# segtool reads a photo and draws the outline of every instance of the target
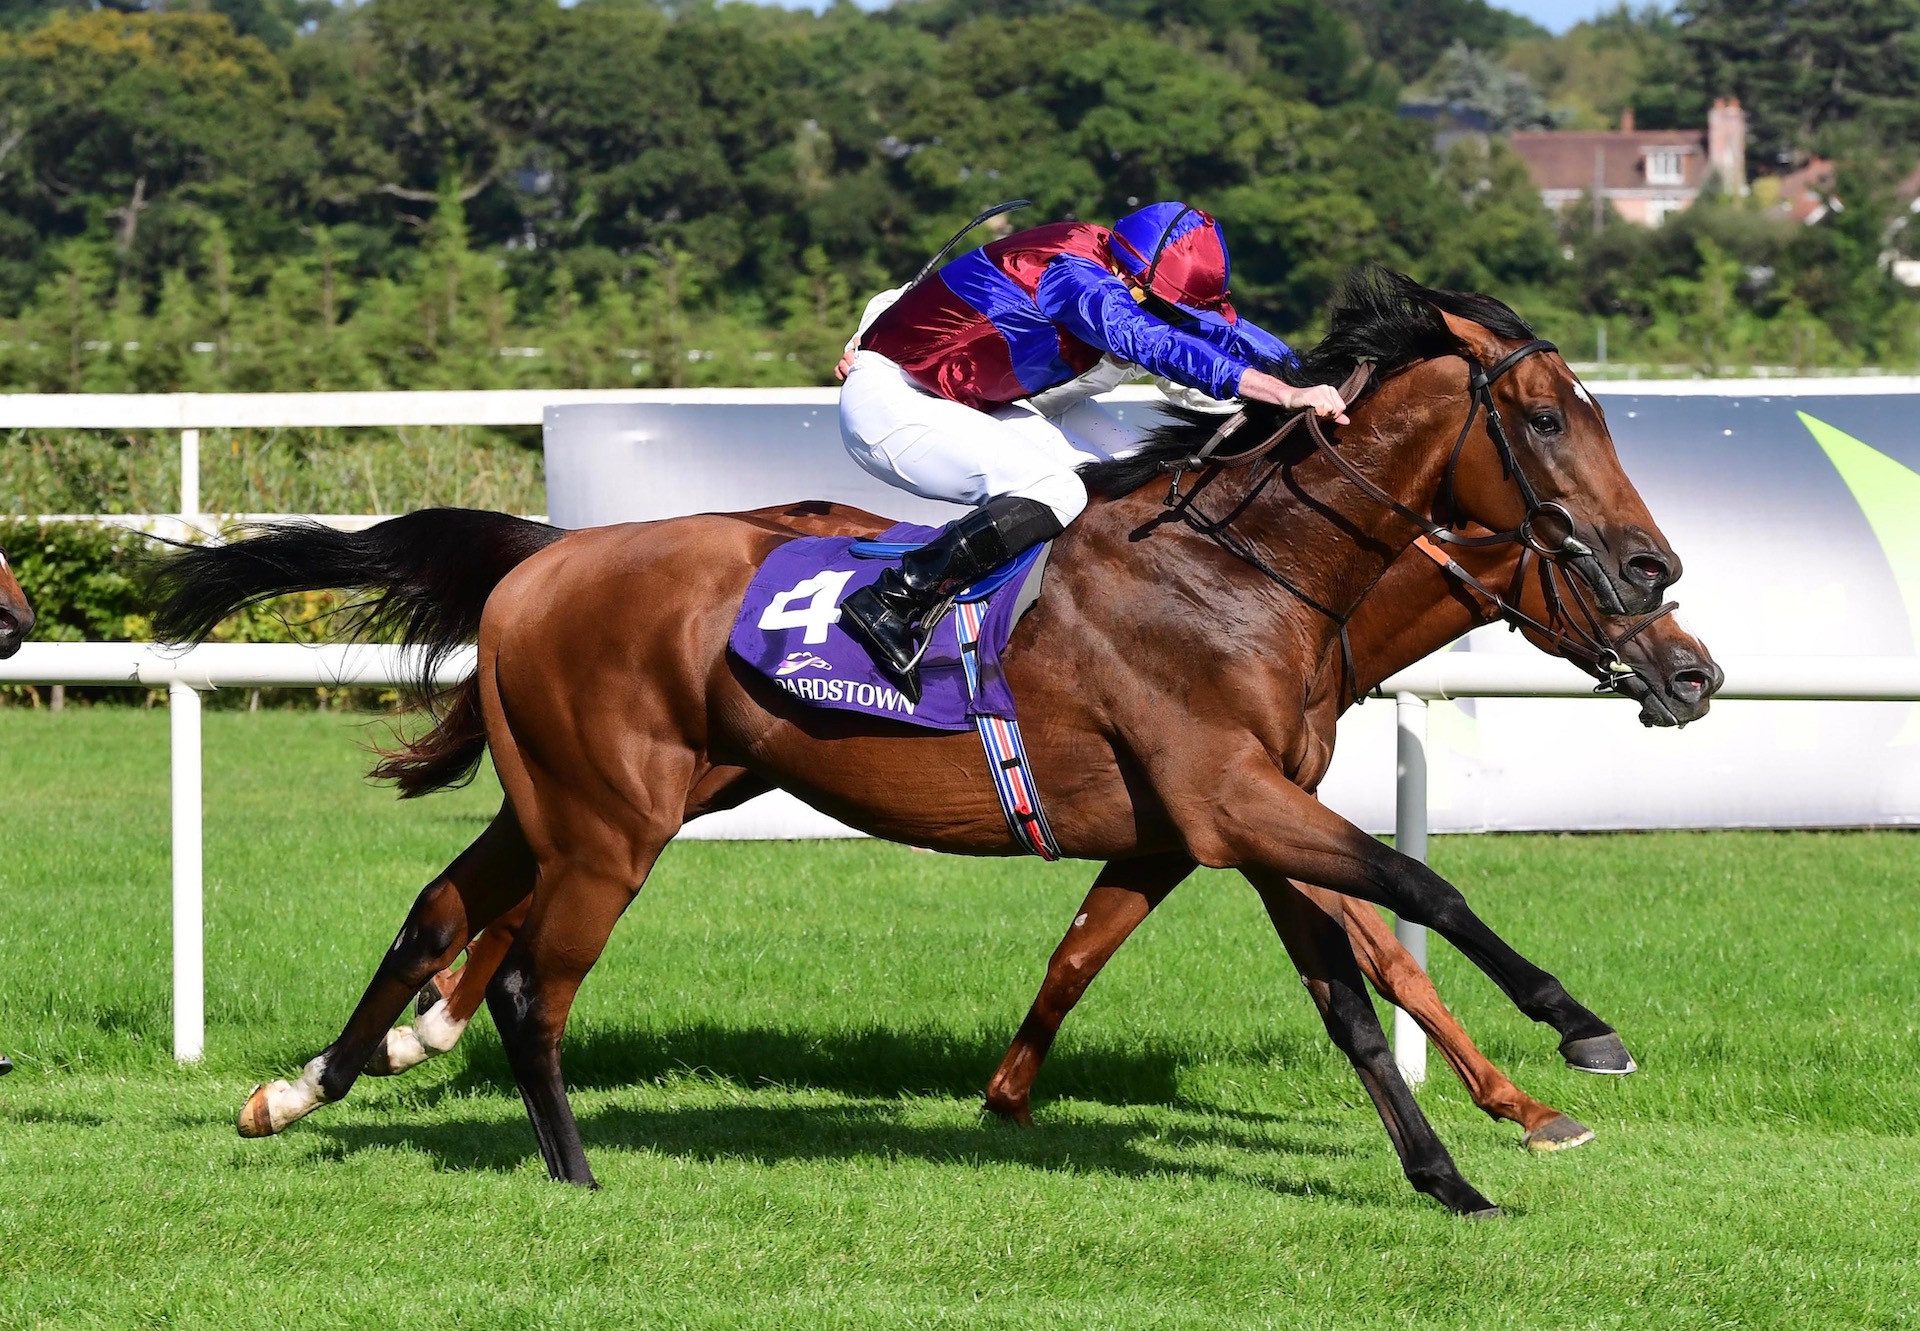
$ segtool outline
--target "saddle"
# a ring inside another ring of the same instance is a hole
[[[938,532],[938,528],[899,523],[876,538],[798,537],[773,549],[749,583],[729,636],[729,651],[741,664],[808,707],[850,712],[928,731],[979,733],[1010,829],[1023,846],[1046,859],[1058,858],[1029,772],[1012,694],[1000,662],[1015,625],[1040,596],[1050,543],[1034,548],[959,595],[931,626],[929,644],[918,666],[923,694],[916,705],[838,625],[840,603]]]

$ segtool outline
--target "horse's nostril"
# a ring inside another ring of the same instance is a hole
[[[1698,668],[1690,668],[1675,672],[1670,678],[1670,686],[1675,693],[1693,697],[1705,696],[1712,682],[1710,671]]]
[[[1635,580],[1649,586],[1662,586],[1671,581],[1669,565],[1657,556],[1647,554],[1640,554],[1632,557],[1626,561],[1628,571]]]

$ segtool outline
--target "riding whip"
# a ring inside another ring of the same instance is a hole
[[[952,236],[915,275],[909,286],[917,285],[937,269],[960,242],[975,229],[996,217],[1030,206],[1031,200],[1023,198],[1002,202],[980,213]]]

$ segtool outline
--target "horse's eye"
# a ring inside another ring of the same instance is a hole
[[[1540,435],[1554,435],[1560,433],[1563,427],[1562,422],[1558,414],[1554,412],[1542,411],[1531,416],[1529,423],[1531,428]]]

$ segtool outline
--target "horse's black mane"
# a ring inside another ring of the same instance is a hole
[[[1413,363],[1458,354],[1465,350],[1440,316],[1443,311],[1483,326],[1498,337],[1530,341],[1536,334],[1511,308],[1491,296],[1423,287],[1403,274],[1372,266],[1350,273],[1333,299],[1328,336],[1299,355],[1298,363],[1265,367],[1290,383],[1300,386],[1343,383],[1360,361],[1374,364],[1374,383]],[[1222,419],[1216,414],[1172,407],[1169,422],[1150,431],[1142,450],[1124,459],[1086,464],[1079,472],[1092,491],[1103,494],[1124,494],[1165,473],[1164,463],[1189,455],[1207,441]],[[1278,408],[1249,403],[1249,421],[1237,434],[1248,445],[1264,439],[1283,414]]]

